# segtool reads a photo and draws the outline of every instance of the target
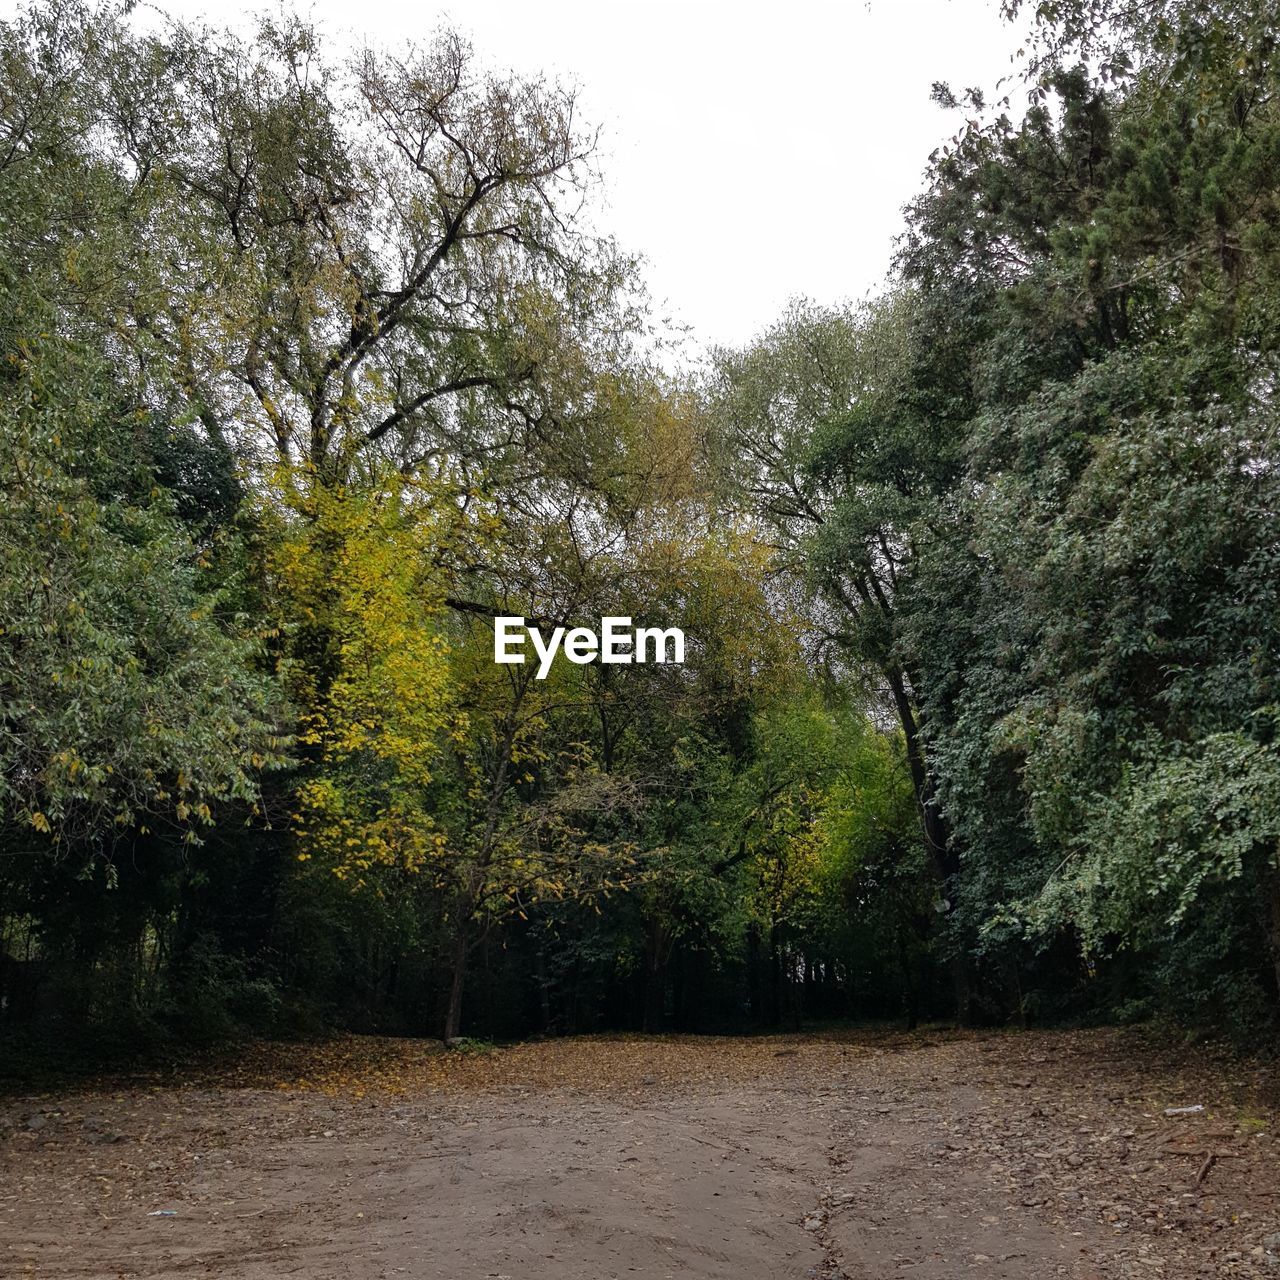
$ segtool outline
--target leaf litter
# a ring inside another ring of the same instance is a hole
[[[512,1267],[511,1252],[534,1235],[564,1262],[576,1246],[599,1275],[645,1275],[653,1218],[684,1213],[656,1200],[664,1182],[687,1181],[712,1209],[671,1229],[657,1262],[687,1247],[688,1274],[762,1276],[793,1252],[815,1276],[1012,1277],[1280,1277],[1280,1157],[1275,1068],[1204,1046],[1172,1046],[1138,1031],[1019,1032],[860,1032],[758,1037],[594,1036],[448,1051],[436,1041],[348,1036],[321,1043],[260,1043],[155,1071],[0,1099],[0,1271],[68,1276],[175,1275],[205,1254],[249,1277],[285,1275],[329,1216],[354,1258],[391,1207],[435,1177],[441,1214],[453,1187],[488,1189],[494,1223],[541,1207],[536,1231],[489,1232],[493,1267]],[[129,1262],[157,1231],[168,1232],[144,1271]],[[602,1237],[597,1258],[577,1234],[595,1222]],[[760,1231],[755,1252],[736,1258],[734,1240]],[[561,1275],[527,1262],[520,1275]]]

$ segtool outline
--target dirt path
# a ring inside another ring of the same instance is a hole
[[[1280,1153],[1263,1077],[1227,1063],[1163,1056],[1128,1036],[1084,1035],[578,1040],[525,1046],[484,1056],[442,1055],[419,1043],[349,1039],[324,1048],[261,1048],[243,1063],[184,1075],[182,1083],[133,1081],[87,1093],[30,1096],[0,1102],[0,1275],[67,1277],[247,1277],[583,1280],[718,1277],[746,1280],[984,1277],[991,1279],[1280,1276]],[[1164,1106],[1203,1101],[1205,1112],[1166,1118]]]

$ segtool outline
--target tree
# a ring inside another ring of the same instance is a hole
[[[14,101],[15,118],[28,118],[41,93],[71,77],[84,48],[94,48],[93,137],[101,160],[128,176],[128,194],[116,210],[120,234],[132,241],[137,282],[117,329],[141,360],[170,363],[210,434],[228,435],[246,457],[300,468],[294,483],[343,482],[388,460],[406,474],[463,456],[472,468],[537,447],[567,414],[585,409],[594,368],[625,345],[627,263],[579,228],[574,207],[584,194],[593,139],[580,129],[573,95],[545,83],[481,75],[468,45],[452,32],[394,58],[366,51],[349,70],[330,67],[316,32],[293,17],[260,25],[255,41],[177,26],[146,37],[109,10],[29,10],[27,39],[42,45],[46,69]]]
[[[71,11],[5,26],[0,41],[7,92],[0,190],[6,245],[0,330],[0,429],[6,514],[2,526],[5,570],[0,586],[4,646],[3,813],[9,840],[20,839],[26,853],[59,846],[78,859],[108,854],[141,823],[171,824],[193,841],[222,797],[253,801],[258,771],[281,758],[285,740],[282,705],[266,673],[261,634],[236,610],[234,538],[224,537],[225,501],[235,488],[216,449],[203,450],[190,429],[191,414],[173,387],[159,379],[141,395],[111,334],[85,320],[84,311],[121,308],[128,290],[127,250],[113,222],[129,199],[127,182],[87,143],[101,103],[100,67],[85,14]],[[169,465],[174,453],[188,459],[186,468]],[[157,487],[165,471],[173,489]]]
[[[5,512],[0,537],[6,571],[0,586],[4,721],[0,736],[0,806],[9,844],[19,843],[27,855],[60,850],[78,860],[106,855],[140,823],[173,825],[193,842],[218,800],[231,797],[253,802],[258,771],[282,760],[286,743],[279,701],[262,666],[262,641],[245,618],[219,618],[221,600],[209,555],[193,543],[159,490],[130,500],[115,489],[111,461],[101,448],[102,433],[134,415],[107,384],[97,404],[87,395],[85,381],[106,382],[110,370],[85,371],[67,345],[45,340],[15,352],[0,400],[0,452],[3,456]]]
[[[826,312],[800,305],[755,347],[741,354],[721,353],[709,396],[725,453],[736,461],[727,467],[732,485],[752,504],[778,542],[788,568],[810,589],[821,645],[857,670],[874,674],[903,732],[927,862],[941,888],[958,868],[936,801],[920,732],[918,681],[899,639],[898,596],[910,587],[920,541],[928,536],[928,523],[957,470],[957,438],[950,415],[933,411],[926,380],[921,391],[914,382],[926,353],[938,365],[949,352],[947,343],[929,343],[922,311],[906,291],[858,311]],[[957,994],[963,1009],[962,978]]]
[[[925,728],[945,810],[960,844],[968,902],[959,922],[981,954],[1030,962],[1066,941],[1095,955],[1140,950],[1166,1005],[1216,991],[1199,1009],[1247,1021],[1275,997],[1241,999],[1268,982],[1258,958],[1268,914],[1275,876],[1270,774],[1274,656],[1274,418],[1266,388],[1273,380],[1274,221],[1270,204],[1274,69],[1254,30],[1202,5],[1167,6],[1181,25],[1146,42],[1135,74],[1114,83],[1050,62],[1035,103],[1017,125],[1003,115],[936,157],[933,184],[913,210],[902,264],[928,305],[968,322],[982,338],[959,386],[969,402],[964,471],[921,567],[902,634],[928,692]],[[1214,949],[1219,972],[1210,978],[1196,956]],[[1251,792],[1247,819],[1234,792],[1237,781]],[[1195,59],[1187,54],[1197,23],[1204,27]],[[1238,921],[1224,945],[1222,917]]]

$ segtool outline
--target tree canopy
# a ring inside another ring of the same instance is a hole
[[[137,20],[128,8],[34,4],[0,25],[0,364],[0,1020],[35,1037],[72,1026],[95,1044],[321,1026],[499,1036],[605,1027],[726,1029],[820,1017],[1168,1017],[1244,1037],[1275,1029],[1280,1002],[1280,758],[1277,754],[1277,371],[1280,122],[1274,37],[1253,6],[1193,0],[1139,5],[1039,4],[1021,86],[993,105],[971,91],[963,129],[933,153],[882,294],[856,306],[795,301],[756,341],[675,373],[656,358],[638,259],[592,229],[584,208],[597,182],[595,136],[572,92],[551,81],[490,74],[459,34],[345,60],[303,19],[281,14],[247,33]],[[515,615],[550,631],[621,616],[686,634],[683,664],[494,663],[494,619]]]

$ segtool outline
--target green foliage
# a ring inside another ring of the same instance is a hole
[[[1275,66],[1230,14],[1176,5],[1167,20],[1204,22],[1203,60],[1192,65],[1172,29],[1145,44],[1141,70],[1116,88],[1057,63],[1043,72],[1049,95],[1017,125],[1003,117],[937,160],[933,185],[915,207],[902,265],[934,305],[978,314],[982,341],[967,377],[966,476],[932,529],[904,632],[925,693],[925,727],[940,797],[964,864],[955,927],[988,957],[1070,940],[1098,959],[1131,950],[1147,957],[1166,1009],[1256,1028],[1280,974],[1267,957],[1267,906],[1278,874],[1273,746],[1276,660],[1276,421],[1266,390],[1273,376]],[[1243,905],[1224,935],[1203,926],[1229,900]],[[1228,63],[1249,107],[1213,91]],[[1239,883],[1255,885],[1251,907],[1232,894]],[[956,277],[999,287],[955,290]]]
[[[1280,120],[1274,35],[1248,6],[1183,0],[1138,7],[1085,1],[1037,6],[1025,113],[966,94],[972,119],[932,157],[927,187],[909,209],[896,277],[882,298],[851,308],[796,303],[748,349],[716,352],[702,378],[672,378],[655,365],[634,264],[581,217],[593,156],[571,91],[487,72],[457,35],[343,65],[311,27],[285,14],[245,35],[136,22],[129,9],[34,5],[0,27],[0,841],[0,1018],[112,1040],[211,1039],[284,1024],[388,1029],[513,1035],[602,1026],[728,1026],[826,1016],[976,1012],[988,1018],[1159,1014],[1257,1036],[1280,1008],[1280,765],[1276,752],[1280,476],[1274,390],[1280,371]],[[686,631],[683,666],[493,663],[492,619],[523,615],[545,630],[621,615]]]
[[[77,365],[74,351],[48,342],[16,360],[0,401],[0,428],[5,514],[0,530],[0,556],[7,567],[0,585],[0,672],[5,706],[0,741],[0,811],[10,837],[31,851],[61,848],[79,856],[104,851],[135,826],[162,822],[196,841],[200,825],[213,822],[211,806],[224,799],[253,800],[256,772],[282,759],[277,698],[259,664],[260,646],[243,621],[219,618],[221,594],[206,572],[211,554],[194,545],[160,490],[133,501],[120,494],[100,442],[127,415],[108,387],[99,401],[89,388],[108,372]]]

